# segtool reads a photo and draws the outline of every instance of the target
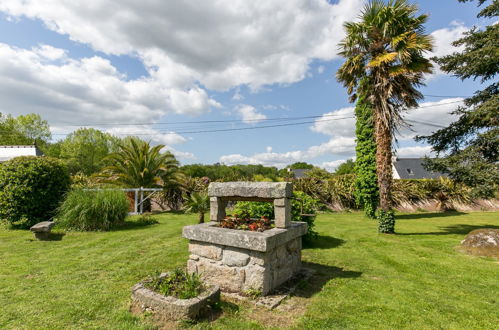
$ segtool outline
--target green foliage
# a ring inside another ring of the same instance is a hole
[[[330,178],[334,177],[333,176],[333,174],[324,169],[317,167],[315,167],[311,169],[306,171],[305,176],[308,178],[313,178],[318,180],[322,180]]]
[[[46,144],[51,138],[50,128],[47,121],[42,119],[38,114],[33,114],[21,115],[15,118],[10,115],[3,115],[0,112],[0,145],[27,145],[36,144],[42,146]]]
[[[292,221],[299,221],[306,222],[308,226],[307,233],[304,238],[307,242],[313,240],[317,238],[318,234],[315,230],[315,222],[317,210],[319,209],[319,201],[311,197],[305,193],[301,191],[294,191],[293,196],[291,212],[292,216]]]
[[[124,192],[119,190],[83,190],[77,189],[69,192],[58,210],[56,218],[56,223],[62,227],[67,229],[79,231],[106,231],[118,226],[123,225],[130,207],[129,202]]]
[[[190,196],[185,203],[185,212],[198,213],[199,217],[199,223],[204,223],[204,214],[210,210],[210,201],[209,197],[206,193],[202,193],[194,192]]]
[[[383,210],[379,210],[377,217],[377,219],[379,223],[378,228],[378,232],[380,233],[393,234],[395,231],[395,218],[394,211],[392,210],[387,211]]]
[[[158,272],[152,276],[149,276],[144,282],[144,286],[165,296],[172,296],[179,299],[188,299],[196,297],[205,289],[198,274],[194,273],[190,274],[184,270],[177,268],[166,275],[163,278]]]
[[[497,193],[499,178],[499,82],[495,82],[478,91],[471,97],[464,100],[465,106],[459,108],[453,113],[459,116],[458,120],[428,136],[418,137],[416,139],[428,141],[437,153],[443,153],[443,157],[432,160],[427,160],[427,166],[433,170],[448,173],[450,177],[473,188],[473,192],[476,196],[487,197],[492,197]],[[454,46],[463,48],[462,52],[455,52],[449,55],[435,59],[443,71],[465,79],[479,79],[484,83],[495,78],[499,69],[498,43],[499,35],[499,25],[493,22],[482,29],[474,27],[461,38],[454,42]],[[499,5],[497,1],[484,1],[480,0],[478,4],[489,3],[486,7],[481,10],[477,17],[496,18],[499,14]],[[468,0],[459,0],[463,2]]]
[[[351,159],[349,159],[345,162],[340,164],[336,170],[335,169],[334,175],[338,175],[353,174],[355,173],[355,162]]]
[[[70,183],[70,179],[67,168],[61,161],[52,158],[42,157],[25,156],[15,158],[4,163],[0,167],[0,218],[14,225],[23,228],[27,228],[41,221],[46,221],[51,219],[63,196],[69,188]]]
[[[111,135],[92,128],[80,128],[67,136],[64,140],[60,142],[60,152],[59,157],[67,161],[71,175],[80,172],[89,175],[97,172],[102,169],[105,164],[104,159],[112,152],[116,151],[119,139]]]
[[[253,181],[255,175],[260,175],[273,181],[276,181],[279,176],[279,171],[274,167],[266,167],[262,165],[238,165],[228,166],[217,163],[213,165],[207,165],[197,164],[185,165],[181,167],[181,171],[187,176],[195,178],[207,177],[212,181]]]
[[[287,168],[294,169],[313,169],[314,167],[314,165],[304,162],[295,162],[287,167]]]
[[[308,223],[308,230],[305,239],[310,240],[317,238],[317,233],[314,229],[315,214],[319,208],[319,201],[300,191],[294,191],[293,196],[291,212],[292,217],[292,221],[300,221]],[[266,202],[245,202],[241,201],[236,203],[233,209],[233,215],[242,218],[258,218],[265,217],[269,219],[274,219],[274,208],[272,203]]]
[[[365,214],[370,218],[374,218],[379,201],[379,197],[376,170],[376,146],[374,132],[373,110],[371,106],[364,96],[359,96],[357,104],[355,108],[356,122],[356,154],[355,171],[356,175],[355,182],[355,191],[356,201],[359,206],[364,209]]]

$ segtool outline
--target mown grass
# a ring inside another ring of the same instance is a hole
[[[425,329],[494,329],[499,321],[499,262],[495,259],[466,256],[455,249],[466,233],[479,227],[499,227],[499,213],[427,213],[399,215],[396,229],[398,235],[381,235],[376,233],[376,223],[363,217],[361,213],[337,213],[320,215],[317,220],[318,241],[303,251],[303,259],[308,267],[316,268],[318,279],[310,283],[303,283],[295,298],[289,300],[299,299],[301,308],[295,310],[263,311],[244,305],[222,304],[222,314],[214,323],[205,321],[194,325],[182,324],[199,328],[239,329],[288,326],[298,329],[371,328],[389,329],[400,328]],[[126,229],[109,232],[69,233],[52,236],[54,241],[35,241],[29,231],[0,229],[0,328],[31,329],[141,329],[154,328],[149,317],[134,317],[128,312],[130,289],[137,282],[156,270],[170,270],[184,265],[187,258],[187,242],[180,237],[182,226],[195,223],[197,215],[163,214],[154,216],[158,224],[129,224]],[[288,322],[274,322],[288,317]]]

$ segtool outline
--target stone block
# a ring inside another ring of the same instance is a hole
[[[222,261],[224,265],[231,266],[235,266],[242,267],[247,265],[250,259],[250,257],[248,253],[249,251],[246,252],[246,253],[235,250],[231,248],[226,248],[223,253],[223,257]]]
[[[276,228],[288,228],[291,224],[291,201],[287,198],[283,198],[281,199],[275,199],[274,202],[275,225]]]
[[[216,264],[210,263],[205,260],[200,260],[197,264],[197,272],[205,282],[214,285],[219,286],[221,290],[229,292],[241,292],[245,279],[245,275],[244,270],[236,267],[231,267],[221,264],[222,263]]]
[[[245,281],[243,287],[243,291],[254,290],[260,290],[264,296],[266,294],[271,290],[272,286],[271,275],[264,267],[257,265],[251,265],[245,268]]]
[[[237,197],[260,198],[288,198],[292,197],[292,182],[216,182],[211,182],[208,188],[208,195],[211,197]]]
[[[210,259],[217,260],[221,260],[222,256],[222,248],[219,246],[198,241],[191,241],[189,244],[189,252],[192,254]]]
[[[220,221],[224,219],[226,215],[226,211],[227,201],[220,199],[222,198],[215,197],[211,197],[210,200],[210,220],[213,221]]]

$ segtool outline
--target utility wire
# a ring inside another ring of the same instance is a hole
[[[77,127],[100,126],[137,126],[160,125],[166,125],[189,124],[218,123],[249,123],[253,122],[274,121],[288,121],[306,119],[310,119],[324,117],[334,117],[339,115],[337,114],[323,114],[321,115],[317,115],[294,117],[278,117],[262,119],[246,120],[239,119],[225,120],[209,120],[193,121],[171,122],[160,122],[138,123],[104,123],[82,124],[69,124],[64,126],[71,127]],[[441,103],[428,106],[423,106],[415,108],[416,109],[428,108],[445,105],[458,103],[462,103],[462,101],[453,101],[451,102]]]

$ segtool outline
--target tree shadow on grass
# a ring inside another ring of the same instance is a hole
[[[396,220],[416,220],[430,218],[437,218],[444,217],[457,216],[464,215],[467,213],[455,211],[448,211],[446,212],[442,212],[422,213],[418,213],[406,214],[396,215]]]
[[[346,270],[342,268],[333,266],[325,265],[309,262],[303,262],[302,265],[305,268],[313,270],[315,273],[311,276],[309,280],[304,283],[299,283],[298,287],[294,294],[296,296],[307,298],[309,298],[321,291],[325,284],[331,280],[337,278],[341,278],[354,279],[360,277],[362,274],[362,272]]]
[[[328,249],[337,247],[345,243],[345,241],[341,239],[332,237],[331,236],[319,235],[316,239],[308,241],[304,241],[303,244],[303,248],[305,249],[309,248],[312,249]]]
[[[458,224],[453,225],[440,227],[438,228],[443,231],[436,232],[432,232],[410,233],[397,233],[397,235],[410,235],[408,236],[415,235],[452,235],[454,234],[465,235],[472,231],[476,229],[490,228],[495,229],[499,229],[499,226],[493,225],[478,225]]]

